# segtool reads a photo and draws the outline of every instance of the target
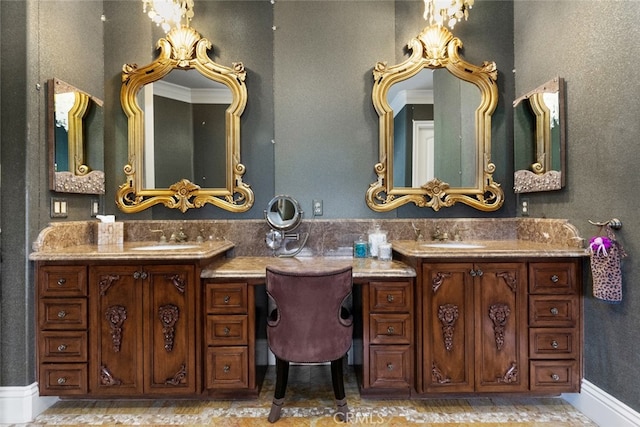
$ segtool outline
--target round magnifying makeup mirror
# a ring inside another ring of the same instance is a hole
[[[304,233],[304,238],[300,239],[300,233],[291,233],[299,226],[302,221],[303,213],[297,200],[289,196],[284,195],[280,195],[273,198],[268,204],[267,208],[264,212],[266,221],[271,229],[267,234],[265,240],[268,247],[274,251],[274,256],[285,257],[295,256],[300,253],[306,243],[308,237],[308,233]],[[290,241],[301,241],[297,248],[287,249]]]
[[[269,203],[265,213],[266,220],[272,229],[280,231],[291,231],[296,229],[301,222],[303,213],[297,200],[289,196],[284,195],[280,195],[273,198]]]

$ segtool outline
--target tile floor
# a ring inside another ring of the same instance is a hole
[[[348,424],[353,425],[387,427],[418,425],[436,427],[452,427],[456,426],[475,427],[505,426],[530,427],[559,427],[598,426],[561,398],[513,398],[503,397],[458,399],[390,400],[360,399],[353,370],[349,369],[345,376],[345,386],[351,414]],[[61,400],[37,417],[33,423],[21,425],[140,425],[157,426],[162,425],[221,426],[248,427],[272,425],[267,422],[275,381],[275,370],[270,366],[258,399],[239,401],[207,400]],[[281,418],[275,425],[280,427],[297,426],[335,426],[340,424],[333,418],[334,408],[329,365],[317,366],[304,365],[291,367],[286,399]]]

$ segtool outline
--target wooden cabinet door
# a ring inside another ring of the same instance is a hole
[[[141,268],[134,266],[95,266],[90,268],[89,280],[90,310],[90,352],[89,375],[90,393],[102,395],[129,395],[143,393],[143,375],[144,371],[142,345],[143,339],[142,312],[143,287],[140,278]]]
[[[426,392],[474,392],[473,368],[474,364],[474,342],[473,277],[469,274],[474,265],[468,263],[424,263],[423,268],[423,360],[423,382]]]
[[[173,266],[148,266],[143,269],[147,273],[144,283],[144,339],[145,393],[156,394],[187,394],[196,392],[196,343],[194,267],[187,265],[175,265]]]
[[[473,266],[476,319],[475,336],[475,370],[476,392],[526,391],[528,387],[527,320],[527,271],[525,263],[484,263]]]

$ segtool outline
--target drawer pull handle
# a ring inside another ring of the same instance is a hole
[[[552,348],[557,349],[559,346],[558,342],[555,340],[554,339],[551,343]]]
[[[390,303],[394,301],[394,296],[392,294],[388,294],[387,297],[387,302],[389,302]]]
[[[63,352],[67,349],[67,345],[63,344],[60,344],[57,348],[57,349],[59,352]]]
[[[230,367],[229,365],[224,365],[223,368],[223,372],[225,373],[229,373],[231,368]]]
[[[230,333],[230,329],[227,327],[225,327],[223,331],[224,333],[224,335],[228,336]]]
[[[555,316],[559,314],[559,310],[555,307],[554,307],[550,309],[550,313]]]
[[[388,363],[387,365],[387,369],[388,371],[392,371],[394,369],[394,365],[392,363]]]
[[[67,381],[67,379],[63,377],[59,377],[57,380],[57,383],[60,385],[64,385]]]
[[[552,380],[557,382],[558,380],[559,382],[560,378],[558,374],[552,374],[551,376]]]
[[[225,304],[228,304],[229,303],[231,298],[230,297],[229,295],[226,295],[223,300]]]
[[[62,310],[58,312],[57,317],[61,319],[65,318],[67,314],[67,312],[63,310]]]
[[[387,330],[387,333],[390,334],[394,334],[395,332],[395,330],[393,326],[389,326]]]
[[[66,279],[64,278],[59,278],[57,282],[57,285],[60,286],[64,286],[66,283]]]
[[[552,275],[551,278],[551,282],[553,283],[557,283],[559,281],[559,277],[556,275]]]

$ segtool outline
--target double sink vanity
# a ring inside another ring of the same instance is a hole
[[[257,394],[266,363],[266,320],[265,269],[268,264],[303,269],[321,264],[349,264],[353,265],[355,327],[353,358],[362,395],[418,397],[439,394],[472,394],[494,392],[553,394],[578,391],[582,374],[582,264],[586,253],[576,229],[564,220],[513,218],[508,219],[392,220],[381,222],[393,246],[393,261],[349,257],[349,245],[373,225],[371,220],[305,221],[309,235],[305,256],[275,257],[257,236],[266,236],[268,229],[262,220],[178,221],[125,221],[123,245],[96,245],[97,222],[55,222],[41,232],[29,258],[35,262],[37,282],[37,360],[40,394],[71,397],[245,397]],[[415,239],[414,227],[429,231],[437,228],[466,230],[463,242],[438,242]],[[190,239],[184,243],[159,243],[152,230],[183,230]],[[194,237],[205,233],[205,241],[197,244]]]

